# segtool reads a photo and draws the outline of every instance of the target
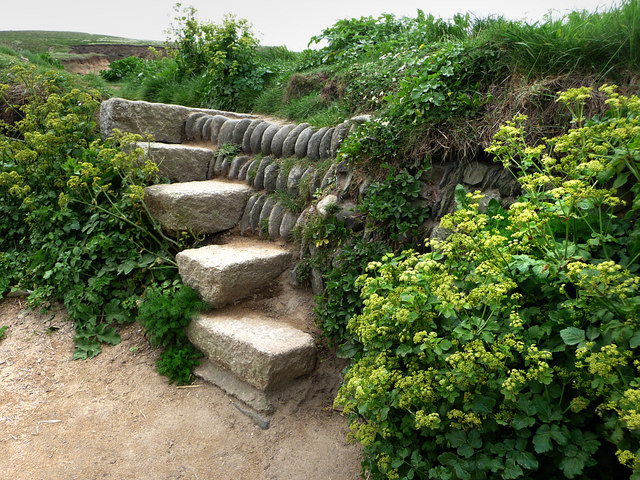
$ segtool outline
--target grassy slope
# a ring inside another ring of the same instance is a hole
[[[34,31],[27,30],[23,31],[0,31],[0,46],[5,46],[17,51],[23,50],[27,50],[33,53],[42,53],[46,52],[55,53],[67,53],[72,45],[106,44],[139,45],[148,45],[161,46],[162,42],[154,41],[130,39],[119,37],[92,34],[77,32],[39,31]]]

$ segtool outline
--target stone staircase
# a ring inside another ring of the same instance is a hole
[[[261,413],[271,413],[276,407],[274,399],[296,378],[313,372],[316,362],[316,344],[312,310],[313,298],[310,292],[291,288],[288,274],[295,259],[287,240],[299,217],[269,194],[284,189],[294,195],[303,180],[313,189],[326,185],[335,171],[319,172],[312,166],[305,168],[295,166],[286,172],[275,159],[282,156],[317,159],[328,158],[338,147],[353,123],[346,123],[334,128],[314,129],[307,125],[284,125],[245,115],[159,104],[112,99],[102,104],[101,127],[104,135],[110,135],[114,128],[133,133],[148,134],[162,141],[140,143],[148,158],[157,163],[161,175],[172,182],[145,188],[145,200],[151,214],[167,233],[174,235],[187,231],[210,238],[211,245],[181,251],[176,258],[183,282],[197,290],[214,309],[195,318],[187,328],[188,339],[207,357],[196,373]],[[242,147],[242,152],[232,158],[217,154],[217,147],[231,142]]]

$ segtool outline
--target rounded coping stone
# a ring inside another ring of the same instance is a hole
[[[312,188],[313,192],[321,188],[321,183],[323,178],[326,171],[322,169],[318,169],[314,174],[313,176],[312,183]]]
[[[267,156],[262,159],[257,169],[254,181],[253,186],[256,190],[260,190],[264,189],[264,174],[266,167],[270,165],[273,161],[273,157]]]
[[[257,231],[259,227],[260,215],[263,207],[268,197],[266,194],[261,194],[256,200],[250,212],[250,226],[253,231]]]
[[[307,154],[307,149],[310,138],[314,135],[315,131],[313,127],[309,126],[301,132],[297,138],[294,150],[296,157],[300,158],[304,158]]]
[[[232,143],[233,137],[233,132],[236,126],[241,120],[232,120],[228,120],[221,126],[218,137],[218,145],[222,145]]]
[[[281,202],[277,202],[274,206],[270,213],[269,218],[268,232],[270,238],[274,238],[279,236],[281,223],[285,213],[286,213],[286,209]]]
[[[203,127],[209,116],[208,115],[204,115],[196,120],[192,131],[193,135],[193,139],[196,141],[201,141],[202,139],[202,133]]]
[[[335,127],[332,127],[327,130],[325,134],[322,138],[319,147],[319,157],[323,160],[331,158],[331,143],[334,131],[335,131]]]
[[[307,148],[307,156],[312,160],[319,160],[319,150],[321,141],[328,129],[328,127],[323,127],[313,134],[309,140]]]
[[[220,115],[214,115],[211,126],[211,132],[209,140],[210,140],[212,144],[216,145],[218,141],[219,133],[222,126],[228,119],[227,117]]]
[[[260,193],[254,193],[249,199],[245,208],[241,219],[239,223],[240,232],[243,234],[251,227],[250,222],[250,214],[253,207],[256,201],[262,194]]]
[[[241,119],[237,124],[234,129],[232,137],[232,143],[238,145],[242,145],[245,133],[252,121],[251,119]]]
[[[229,171],[228,178],[230,179],[234,179],[238,178],[238,176],[242,168],[249,160],[249,156],[237,156],[232,160]]]
[[[324,190],[326,187],[333,183],[335,183],[335,178],[336,168],[335,164],[332,164],[326,172],[322,179],[322,180],[320,184],[320,188]]]
[[[299,136],[305,129],[309,127],[309,123],[304,123],[298,125],[293,129],[289,132],[283,143],[282,152],[282,157],[286,158],[294,156],[296,143]]]
[[[271,143],[271,153],[274,157],[279,158],[283,156],[283,146],[284,142],[288,135],[297,126],[293,124],[288,124],[281,127],[274,136]]]
[[[257,119],[252,121],[251,121],[244,134],[242,142],[242,151],[249,154],[252,153],[251,148],[251,137],[255,129],[259,124],[265,121],[261,119]]]
[[[213,117],[209,116],[205,122],[202,129],[202,140],[205,141],[211,137],[211,130],[213,121]]]
[[[258,226],[259,230],[260,236],[263,236],[262,227],[265,221],[269,219],[271,213],[277,201],[272,197],[268,196],[263,205],[260,213]]]
[[[245,181],[249,186],[253,187],[255,176],[250,173],[252,172],[258,168],[259,164],[259,160],[254,159],[250,163],[246,173]]]
[[[231,159],[227,157],[225,157],[222,162],[221,165],[221,175],[225,177],[228,176],[229,171],[231,163]]]
[[[256,154],[260,153],[261,143],[263,135],[265,131],[272,124],[266,121],[257,125],[254,130],[251,136],[250,143],[250,149],[252,154]]]
[[[245,181],[247,177],[247,173],[252,163],[252,159],[250,157],[249,160],[245,163],[244,164],[240,170],[237,178],[240,180]]]
[[[350,122],[344,122],[335,127],[332,137],[331,142],[331,147],[330,158],[334,158],[337,154],[337,152],[349,132],[350,126]]]
[[[288,174],[289,172],[286,171],[285,168],[280,168],[276,182],[276,190],[286,190],[287,186]]]
[[[297,220],[297,215],[288,209],[285,213],[281,222],[279,234],[283,238],[288,239],[292,231],[296,224]]]
[[[315,191],[313,187],[313,178],[317,170],[314,166],[309,166],[304,172],[300,180],[299,186],[305,184],[308,186],[310,196],[312,197]],[[300,191],[297,192],[300,194]]]
[[[209,162],[207,172],[206,179],[208,180],[212,179],[215,175],[214,176],[214,171],[216,159],[215,154],[213,154]]]
[[[287,190],[290,195],[297,197],[298,195],[298,189],[301,177],[305,173],[305,169],[300,165],[294,165],[290,171],[287,180]]]
[[[203,112],[192,112],[187,118],[185,122],[185,135],[187,140],[194,140],[194,127],[197,120],[207,114]]]
[[[224,156],[220,155],[216,157],[215,163],[213,169],[213,174],[216,178],[222,175],[222,164],[224,160]]]
[[[264,132],[262,137],[261,144],[261,150],[264,155],[271,155],[271,143],[273,139],[276,134],[280,130],[281,126],[276,124],[271,124]]]
[[[264,174],[264,189],[269,193],[273,193],[277,188],[277,182],[280,170],[280,165],[276,161],[265,167]]]

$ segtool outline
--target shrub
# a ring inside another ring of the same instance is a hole
[[[452,231],[447,240],[430,242],[431,251],[422,255],[409,251],[370,263],[365,274],[358,279],[364,310],[349,321],[348,329],[363,346],[362,353],[348,371],[336,401],[348,415],[353,437],[364,445],[365,465],[373,478],[483,479],[488,478],[619,478],[632,471],[631,478],[640,478],[640,443],[637,431],[640,406],[640,364],[637,359],[640,342],[640,289],[637,215],[640,208],[640,98],[619,96],[612,87],[604,87],[610,109],[606,118],[585,120],[580,112],[589,89],[570,90],[559,97],[574,113],[574,129],[535,148],[526,144],[520,117],[501,129],[489,151],[518,177],[524,196],[505,211],[493,200],[484,212],[479,211],[480,194],[461,195],[458,211],[442,219],[441,226]]]
[[[147,288],[142,301],[138,309],[138,320],[144,328],[151,345],[161,347],[165,349],[157,362],[158,372],[169,377],[170,382],[176,381],[178,385],[190,383],[193,379],[192,369],[199,364],[198,360],[203,355],[192,346],[187,337],[184,329],[198,311],[206,309],[208,305],[200,300],[197,292],[177,281]]]
[[[27,103],[19,108],[23,120],[4,126],[7,134],[0,137],[0,293],[13,285],[34,290],[28,300],[33,306],[51,298],[63,301],[76,328],[74,358],[86,358],[99,354],[101,342],[116,343],[120,341],[114,326],[134,319],[136,301],[144,285],[177,275],[172,255],[176,244],[162,235],[149,216],[143,201],[144,188],[154,177],[158,168],[150,162],[142,162],[142,149],[129,148],[125,154],[121,147],[142,139],[135,136],[117,135],[103,142],[99,137],[95,122],[99,101],[97,92],[85,92],[69,88],[57,73],[38,74],[32,66],[16,65],[7,75],[13,84],[23,86]],[[0,95],[9,90],[9,85],[0,85]]]
[[[173,37],[170,41],[172,45],[172,54],[177,64],[179,77],[186,78],[199,75],[206,79],[203,102],[213,108],[238,109],[238,103],[241,99],[246,103],[247,97],[256,95],[261,91],[264,84],[264,77],[269,71],[263,68],[258,59],[257,48],[258,42],[251,30],[249,23],[243,19],[237,19],[231,15],[226,16],[221,24],[203,23],[196,20],[196,10],[192,7],[178,12],[177,25],[172,28]]]

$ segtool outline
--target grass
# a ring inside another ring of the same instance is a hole
[[[25,30],[21,31],[0,31],[0,46],[5,46],[19,52],[26,51],[33,53],[67,53],[72,45],[78,45],[105,44],[124,45],[147,45],[160,46],[163,42],[131,39],[119,37],[103,35],[99,35],[77,32],[40,31],[38,30]]]

